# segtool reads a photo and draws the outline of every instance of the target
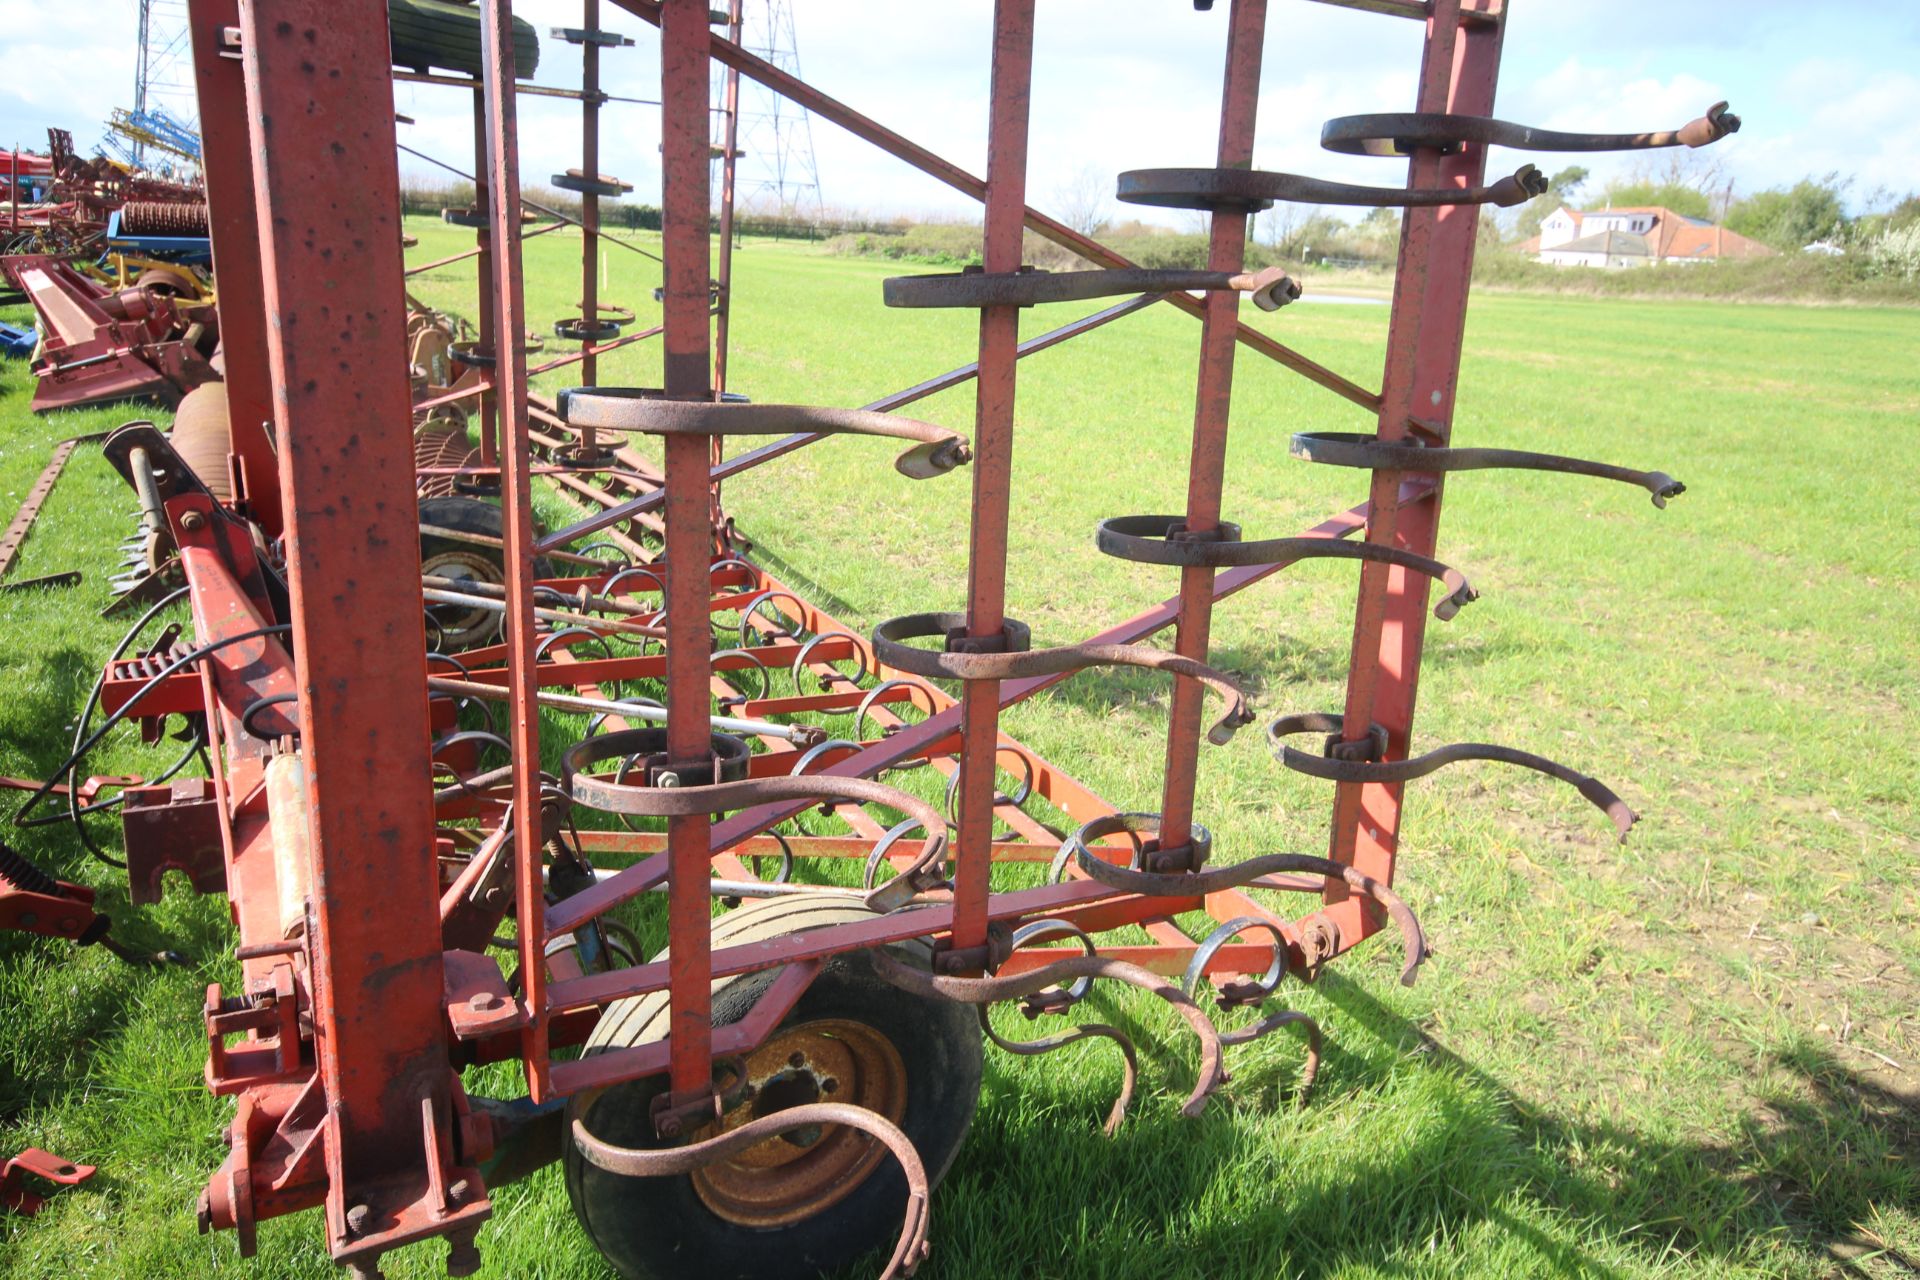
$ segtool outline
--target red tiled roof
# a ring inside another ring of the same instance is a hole
[[[1584,212],[1563,206],[1580,226],[1586,217],[1601,214],[1652,214],[1654,222],[1647,235],[1654,258],[1709,259],[1736,258],[1740,259],[1773,256],[1776,252],[1772,248],[1719,226],[1698,224],[1662,206],[1620,206]],[[1538,237],[1521,246],[1527,252],[1539,252]]]
[[[1702,227],[1677,219],[1670,225],[1662,218],[1659,252],[1662,257],[1715,259],[1771,257],[1777,252],[1770,247],[1719,226]]]

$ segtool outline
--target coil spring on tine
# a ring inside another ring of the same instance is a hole
[[[484,700],[467,696],[429,693],[430,700],[435,697],[445,697],[454,702],[456,708],[475,707],[480,711],[485,722],[487,732],[494,733],[497,727],[491,708]],[[453,667],[463,679],[471,682],[473,673],[468,666],[450,655],[429,651],[427,657],[429,667],[437,661]]]
[[[747,572],[754,586],[758,586],[760,575],[758,569],[750,563],[738,556],[728,556],[712,562],[708,571],[710,579],[725,570],[738,568]]]
[[[657,626],[665,617],[665,582],[654,569],[646,566],[634,566],[621,570],[610,577],[601,587],[601,595],[611,600],[619,595],[619,588],[630,578],[645,578],[651,581],[660,594],[661,608],[648,619],[641,619]]]
[[[834,659],[824,660],[828,671],[815,674],[824,691],[831,691],[832,686],[845,681],[857,688],[860,682],[872,675],[865,650],[856,638],[844,632],[834,631],[817,634],[800,647],[791,665],[791,673],[796,693],[804,695],[803,675],[808,669],[809,654],[824,641],[837,638],[849,641],[853,650],[851,657],[858,665],[858,672],[851,676],[833,666]],[[817,713],[828,715],[848,714],[848,708],[820,708]]]
[[[575,549],[575,555],[589,556],[596,551],[612,551],[620,558],[616,561],[610,561],[608,567],[618,572],[634,567],[626,552],[614,543],[601,541],[586,544]]]
[[[897,688],[903,688],[927,695],[926,713],[930,716],[936,713],[937,708],[930,690],[920,682],[904,679],[887,679],[870,689],[855,709],[852,736],[858,740],[865,741],[864,725],[873,708],[887,692]],[[928,757],[923,756],[887,766],[885,771],[900,772],[926,767],[932,763]],[[879,728],[883,738],[892,736],[900,726],[884,725]],[[911,703],[915,700],[910,697],[906,700]]]
[[[758,594],[739,611],[738,634],[740,647],[750,647],[752,643],[749,635],[754,619],[764,605],[778,599],[784,599],[793,603],[799,613],[801,621],[796,624],[796,629],[789,628],[784,614],[779,614],[772,620],[772,636],[781,639],[795,639],[807,629],[804,620],[807,616],[806,604],[788,592],[776,589],[768,589]]]
[[[545,661],[549,652],[564,640],[570,642],[563,647],[571,649],[572,643],[591,639],[599,644],[604,658],[611,661],[614,656],[610,646],[601,634],[583,627],[573,626],[554,631],[543,637],[535,648],[535,662]]]
[[[863,887],[870,892],[878,887],[877,877],[880,868],[885,862],[893,846],[906,836],[917,830],[924,830],[923,824],[918,819],[908,818],[888,829],[876,843],[870,851],[863,870]],[[951,884],[950,877],[945,883]]]
[[[1207,964],[1225,943],[1254,929],[1264,930],[1271,936],[1273,958],[1266,973],[1239,991],[1224,987],[1216,1002],[1222,1009],[1237,1004],[1259,1005],[1276,991],[1288,972],[1288,951],[1285,938],[1277,924],[1254,916],[1240,916],[1219,925],[1198,945],[1181,979],[1182,989],[1197,1000]],[[1296,1090],[1297,1102],[1303,1106],[1316,1079],[1321,1060],[1323,1036],[1317,1020],[1298,1010],[1282,1009],[1266,1014],[1254,1024],[1220,1035],[1222,1045],[1228,1047],[1253,1042],[1288,1025],[1299,1025],[1307,1037],[1307,1050]]]
[[[1070,937],[1079,942],[1088,956],[1098,955],[1097,947],[1090,936],[1081,927],[1069,920],[1057,918],[1042,918],[1022,925],[1012,933],[1009,952],[1017,952],[1023,946],[1051,938]],[[1092,976],[1082,975],[1066,987],[1050,987],[1023,998],[1023,1004],[1029,1011],[1030,1017],[1043,1010],[1058,1011],[1078,1003],[1090,992],[1093,982]]]
[[[789,883],[795,866],[795,856],[792,846],[778,830],[769,829],[765,834],[775,839],[781,849],[779,865],[770,883],[781,884]],[[765,879],[760,872],[760,863],[763,855],[750,855],[749,867],[757,878]]]
[[[1033,793],[1036,780],[1036,768],[1032,759],[1027,753],[1003,744],[995,751],[995,766],[998,771],[998,758],[1004,754],[1012,754],[1020,762],[1022,770],[1021,782],[1014,793],[1008,794],[995,790],[993,803],[995,808],[1006,806],[1021,809]],[[956,769],[948,777],[945,785],[944,800],[947,815],[954,822],[958,822],[957,797],[960,770]],[[1005,834],[995,839],[1006,839]]]
[[[1054,1034],[1032,1040],[1016,1040],[1003,1036],[992,1026],[988,1004],[975,1006],[983,1034],[1001,1050],[1021,1056],[1038,1056],[1090,1039],[1111,1039],[1122,1053],[1123,1083],[1102,1129],[1110,1138],[1123,1122],[1135,1093],[1138,1075],[1138,1056],[1131,1039],[1117,1028],[1097,1023],[1079,1023]],[[1051,986],[1019,999],[1023,1012],[1030,1020],[1045,1014],[1061,1014],[1089,994],[1094,978],[1082,974],[1066,987]],[[1090,936],[1069,920],[1049,918],[1027,923],[1014,931],[1010,940],[1010,954],[1027,943],[1055,936],[1075,937],[1090,958],[1099,954]]]
[[[462,730],[444,736],[434,741],[431,747],[431,756],[436,757],[450,748],[472,744],[481,747],[489,746],[497,748],[508,760],[512,759],[512,748],[504,738],[491,731],[473,730]]]
[[[734,648],[714,652],[710,657],[717,675],[721,671],[718,660],[722,658],[741,658],[758,671],[760,678],[760,691],[758,697],[763,700],[770,696],[771,686],[770,670],[759,656],[746,649]],[[719,705],[724,708],[735,707],[752,700],[748,695],[739,694],[734,696],[719,699]],[[743,667],[726,668],[728,673],[746,669]]]
[[[809,767],[827,752],[836,750],[856,754],[861,748],[859,743],[844,739],[833,738],[821,742],[809,748],[799,756],[789,770],[789,775],[797,777],[806,776]]]
[[[1182,977],[1182,988],[1191,996],[1197,999],[1205,977],[1206,966],[1223,945],[1234,938],[1255,929],[1265,930],[1271,936],[1273,957],[1266,973],[1252,983],[1251,999],[1242,998],[1241,1002],[1252,1003],[1272,995],[1287,974],[1287,950],[1284,935],[1273,922],[1252,916],[1241,916],[1220,924],[1196,948]]]
[[[1157,831],[1161,815],[1153,812],[1129,811],[1111,815],[1111,819],[1125,824],[1109,834],[1125,836],[1132,846],[1128,866],[1137,870],[1145,851],[1139,832],[1148,830]],[[1056,884],[1061,882],[1068,866],[1085,847],[1082,832],[1088,824],[1083,824],[1065,838],[1049,867],[1047,883]],[[1205,828],[1194,823],[1196,838],[1205,838]]]

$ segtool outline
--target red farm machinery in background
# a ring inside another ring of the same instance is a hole
[[[1123,1033],[1085,1024],[1027,1043],[982,1027],[993,1002],[1062,1015],[1100,981],[1131,985],[1168,1003],[1199,1045],[1188,1115],[1203,1108],[1236,1045],[1287,1027],[1306,1033],[1310,1080],[1321,1031],[1277,996],[1385,929],[1411,982],[1426,952],[1419,921],[1393,890],[1404,785],[1457,759],[1498,760],[1566,780],[1626,832],[1633,812],[1598,780],[1518,748],[1466,742],[1416,753],[1412,730],[1424,629],[1475,598],[1465,576],[1434,557],[1447,474],[1481,467],[1565,471],[1644,487],[1661,506],[1682,487],[1664,474],[1543,454],[1454,446],[1451,425],[1480,206],[1516,204],[1545,189],[1534,167],[1488,180],[1488,147],[1583,151],[1708,144],[1739,125],[1722,104],[1678,131],[1617,137],[1545,133],[1491,118],[1506,17],[1501,0],[1323,0],[1425,27],[1413,111],[1328,121],[1328,149],[1407,160],[1405,186],[1357,187],[1252,167],[1268,0],[1222,5],[1226,58],[1213,163],[1119,174],[1119,199],[1208,215],[1206,271],[1144,270],[1026,202],[1035,0],[995,1],[985,176],[971,174],[744,49],[739,0],[724,17],[691,0],[607,0],[660,31],[664,226],[658,326],[598,295],[603,238],[599,210],[631,188],[600,170],[601,63],[624,47],[598,0],[556,37],[583,49],[582,104],[582,166],[550,180],[581,197],[580,215],[526,223],[516,119],[516,29],[507,0],[480,0],[481,74],[424,76],[472,101],[476,200],[445,218],[473,229],[480,288],[472,332],[442,329],[406,293],[386,6],[381,0],[190,0],[211,231],[219,289],[224,380],[192,393],[172,434],[135,422],[107,439],[173,575],[151,599],[191,605],[189,630],[109,664],[82,748],[119,721],[191,717],[213,773],[125,789],[123,832],[136,901],[152,900],[169,868],[231,901],[241,982],[206,994],[207,1086],[235,1100],[229,1155],[201,1199],[200,1222],[251,1245],[259,1220],[317,1207],[330,1256],[364,1278],[395,1248],[442,1237],[450,1275],[472,1271],[498,1186],[557,1159],[584,1229],[625,1276],[817,1275],[894,1241],[886,1275],[909,1273],[928,1250],[930,1198],[976,1107],[984,1041],[1027,1054],[1099,1035],[1134,1059]],[[727,76],[725,134],[745,76],[985,205],[983,268],[887,281],[887,304],[977,311],[979,344],[968,363],[860,408],[756,403],[728,384],[733,142],[722,144],[719,264],[713,264],[710,78]],[[1005,609],[1020,359],[1157,305],[1198,320],[1195,410],[1185,508],[1104,521],[1097,546],[1167,581],[1166,602],[1084,639],[1037,635]],[[967,577],[863,634],[825,612],[743,547],[719,502],[720,482],[839,433],[890,437],[897,483],[972,484]],[[1345,704],[1270,720],[1276,763],[1331,784],[1322,853],[1216,851],[1194,799],[1202,736],[1221,742],[1256,716],[1207,641],[1216,604],[1302,558],[1355,560],[1360,583]],[[1405,208],[1383,384],[1374,391],[1240,322],[1241,293],[1270,310],[1299,295],[1283,272],[1245,272],[1249,215],[1280,200]],[[1357,469],[1366,500],[1290,537],[1235,525],[1224,498],[1232,384],[1277,365],[1359,410],[1368,429],[1294,436],[1301,462]],[[1158,811],[1122,813],[1001,730],[1001,711],[1087,669],[1155,671],[1172,686]],[[581,303],[547,332],[571,350],[530,366],[522,242],[563,221],[581,230]],[[664,347],[660,388],[597,386],[597,356],[652,338]],[[914,401],[972,381],[977,396],[970,434],[906,416]],[[1080,298],[1101,309],[1023,341],[1021,307]],[[627,913],[649,893],[665,896],[667,950],[645,956]],[[1028,231],[1094,265],[1059,274],[1022,269]],[[518,1062],[523,1096],[469,1094],[463,1071]],[[535,523],[536,480],[592,513],[557,530]],[[528,392],[530,375],[570,365],[581,384],[552,400]],[[798,835],[790,820],[815,809],[839,816],[844,834]],[[1201,1000],[1254,1012],[1219,1030]],[[1102,940],[1123,925],[1145,928],[1144,945]],[[1214,924],[1196,937],[1174,919],[1201,910]],[[730,435],[776,438],[729,454]]]

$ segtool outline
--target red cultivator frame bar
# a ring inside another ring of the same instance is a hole
[[[564,38],[586,48],[584,167],[565,176],[584,199],[582,310],[554,327],[588,382],[552,402],[529,394],[513,39],[508,0],[481,0],[486,74],[474,82],[477,204],[448,218],[476,229],[479,339],[461,353],[482,376],[423,405],[410,394],[385,6],[377,0],[192,0],[202,119],[235,123],[205,140],[232,438],[223,487],[144,424],[115,433],[106,453],[161,511],[193,604],[193,644],[115,664],[102,691],[110,715],[204,714],[214,780],[140,790],[127,805],[128,860],[143,887],[172,865],[232,899],[245,985],[207,996],[208,1086],[237,1100],[231,1155],[206,1192],[201,1221],[250,1239],[258,1219],[323,1204],[331,1256],[367,1276],[389,1249],[443,1235],[455,1275],[471,1270],[491,1188],[556,1157],[593,1239],[627,1274],[808,1273],[859,1257],[906,1219],[888,1271],[908,1271],[925,1252],[928,1196],[966,1130],[981,1069],[978,1005],[1020,998],[1032,1014],[1065,1012],[1100,978],[1140,987],[1170,1003],[1201,1042],[1197,1112],[1237,1043],[1308,1019],[1279,1007],[1223,1036],[1194,1001],[1209,977],[1223,1007],[1251,1006],[1390,926],[1412,977],[1425,952],[1418,921],[1392,891],[1403,783],[1454,758],[1499,759],[1566,778],[1625,827],[1632,815],[1601,783],[1520,750],[1467,744],[1408,758],[1430,577],[1444,581],[1443,619],[1474,597],[1464,578],[1433,558],[1446,471],[1494,465],[1581,471],[1677,493],[1667,477],[1540,455],[1452,449],[1450,431],[1479,204],[1526,198],[1538,174],[1485,182],[1503,23],[1497,0],[1353,0],[1348,6],[1426,24],[1416,113],[1330,122],[1328,146],[1412,157],[1407,189],[1340,188],[1251,170],[1267,0],[1232,0],[1216,168],[1125,174],[1122,198],[1210,211],[1209,272],[1147,272],[1025,205],[1034,0],[996,0],[986,178],[973,177],[746,52],[690,0],[614,0],[661,31],[664,235],[660,326],[615,338],[628,313],[596,296],[598,202],[625,189],[597,171],[600,56],[618,53],[593,0]],[[711,278],[709,85],[713,64],[755,80],[985,203],[982,273],[890,284],[889,301],[979,310],[977,360],[860,410],[748,404],[722,392],[730,260]],[[1164,301],[1202,321],[1186,509],[1107,521],[1102,551],[1179,572],[1176,596],[1079,644],[1043,646],[1004,608],[1019,359]],[[968,582],[861,638],[739,551],[717,498],[719,481],[840,431],[898,437],[904,478],[974,485]],[[1273,722],[1279,763],[1336,782],[1327,852],[1217,860],[1194,796],[1202,732],[1217,742],[1253,717],[1230,677],[1207,664],[1216,603],[1309,555],[1360,560],[1347,706]],[[1383,391],[1375,394],[1239,322],[1239,292],[1279,307],[1298,287],[1244,270],[1249,212],[1293,193],[1407,206]],[[1228,407],[1243,346],[1376,416],[1365,436],[1298,436],[1302,459],[1370,470],[1370,501],[1290,538],[1246,542],[1224,507]],[[1146,666],[1173,681],[1160,812],[1123,815],[1001,731],[1000,711],[1090,666]],[[449,472],[499,496],[416,499],[408,424],[470,399],[479,409],[477,461]],[[665,347],[661,389],[592,386],[596,352],[656,335]],[[970,379],[978,384],[972,436],[898,416],[912,402]],[[1136,294],[1022,343],[1018,308],[1035,300]],[[1021,271],[1029,228],[1110,270],[1082,279]],[[670,949],[645,963],[620,911],[663,888]],[[468,1098],[462,1068],[509,1059],[524,1064],[526,1099]],[[1685,131],[1557,144],[1700,145],[1738,125],[1718,110]],[[534,521],[535,475],[594,513],[547,534]],[[860,859],[861,886],[787,884],[794,860]],[[777,827],[822,806],[843,819],[843,835],[795,835]],[[725,435],[784,433],[778,441],[725,458]],[[1143,925],[1151,944],[1101,947],[1094,934]],[[1082,1026],[1019,1053],[1099,1034],[1133,1050],[1113,1029]],[[1197,940],[1173,919],[1202,909],[1220,926]],[[662,436],[663,467],[623,441]],[[1320,754],[1284,741],[1307,729],[1328,736]],[[559,716],[594,717],[555,740]],[[1172,626],[1171,650],[1140,643]]]

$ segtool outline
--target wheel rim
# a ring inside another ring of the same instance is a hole
[[[481,607],[452,604],[430,604],[428,610],[443,632],[443,647],[455,649],[471,647],[488,642],[498,629],[502,614]],[[500,565],[480,550],[449,549],[433,552],[423,559],[422,574],[465,582],[499,585],[504,577]]]
[[[908,1076],[900,1053],[884,1035],[863,1023],[842,1019],[819,1019],[783,1029],[746,1059],[747,1083],[737,1103],[719,1120],[719,1132],[802,1103],[831,1100],[866,1107],[899,1124],[905,1109]],[[865,1181],[886,1159],[885,1148],[866,1135],[843,1126],[831,1125],[773,1138],[690,1175],[693,1188],[707,1207],[727,1221],[749,1227],[774,1227],[801,1221],[838,1203]]]

